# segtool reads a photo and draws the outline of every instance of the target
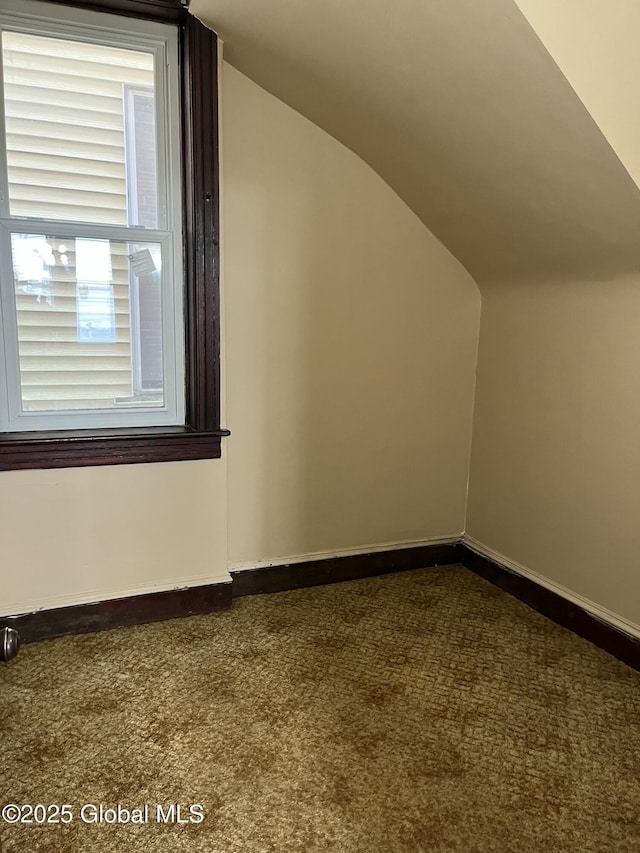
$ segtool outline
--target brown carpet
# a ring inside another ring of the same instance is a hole
[[[449,566],[275,595],[240,599],[229,612],[25,646],[16,661],[0,667],[0,718],[1,734],[0,803],[71,804],[74,821],[67,825],[0,825],[4,853],[133,853],[137,851],[237,853],[336,851],[342,853],[591,851],[640,852],[640,675],[532,611],[463,568]],[[148,824],[83,824],[82,804],[133,807],[150,804]],[[157,824],[156,804],[180,803],[183,820],[190,804],[202,804],[206,818],[199,824]]]

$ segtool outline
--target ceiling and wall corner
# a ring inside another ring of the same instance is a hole
[[[564,0],[562,15],[551,0],[411,0],[358,2],[291,0],[192,0],[191,10],[225,37],[225,56],[230,62],[225,98],[226,324],[229,424],[233,431],[224,460],[210,462],[6,473],[0,487],[5,562],[14,569],[3,592],[4,613],[227,577],[227,559],[253,561],[283,554],[460,532],[464,509],[480,299],[470,271],[484,295],[470,498],[472,534],[493,549],[640,624],[640,591],[635,570],[639,538],[628,533],[640,498],[636,328],[640,327],[640,194],[636,185],[640,133],[627,80],[638,64],[631,35],[638,13],[627,0],[616,0],[610,16],[591,0]],[[196,518],[181,496],[195,485],[201,499]],[[572,41],[573,18],[582,15],[578,49]],[[389,186],[335,140],[359,155]],[[277,98],[319,126],[314,128]]]
[[[640,501],[640,474],[636,424],[640,418],[636,378],[640,272],[640,118],[629,83],[640,71],[634,37],[640,28],[640,8],[629,0],[602,3],[591,0],[446,0],[343,3],[338,0],[312,4],[298,0],[192,0],[192,11],[225,36],[227,61],[346,145],[377,172],[466,267],[481,287],[483,301],[467,531],[496,552],[640,625],[640,594],[635,567],[639,541],[634,532],[634,509]]]
[[[228,561],[251,563],[320,551],[353,550],[461,536],[471,436],[473,388],[481,299],[473,278],[373,170],[336,140],[225,63],[222,84],[223,341],[226,382],[224,425],[232,429],[221,460],[6,472],[0,478],[0,538],[7,575],[0,596],[0,615],[228,580]]]
[[[637,508],[640,503],[640,442],[637,426],[640,421],[640,273],[626,273],[622,263],[603,281],[587,274],[569,280],[552,277],[528,287],[506,286],[486,289],[483,299],[467,531],[499,553],[640,627],[640,578],[637,567],[640,533],[637,523]],[[636,182],[640,180],[640,115],[634,83],[640,74],[637,35],[640,30],[640,8],[637,3],[621,0],[604,3],[591,0],[516,0]]]

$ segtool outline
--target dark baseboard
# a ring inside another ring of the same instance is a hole
[[[460,543],[427,545],[408,548],[322,559],[305,562],[231,572],[233,583],[233,597],[276,592],[364,578],[390,573],[422,568],[456,564],[461,562],[464,548]]]
[[[640,639],[626,633],[610,623],[604,622],[579,606],[532,580],[516,573],[501,564],[482,555],[463,545],[461,561],[464,566],[558,624],[568,629],[597,646],[636,670],[640,671]]]
[[[74,634],[92,633],[108,629],[219,611],[231,607],[232,597],[300,588],[425,567],[460,563],[462,546],[457,544],[416,547],[391,551],[358,555],[232,573],[233,582],[208,585],[136,595],[93,603],[68,606],[13,616],[0,617],[0,627],[10,627],[18,631],[22,644]]]
[[[77,605],[0,618],[0,627],[11,627],[17,630],[23,644],[70,634],[90,633],[107,629],[219,611],[231,607],[232,597],[278,592],[423,568],[461,564],[543,615],[596,645],[636,670],[640,671],[640,639],[626,633],[610,623],[604,622],[570,601],[499,563],[476,552],[461,543],[430,545],[346,556],[232,572],[232,583],[221,583],[138,595],[95,603]]]
[[[220,583],[137,595],[93,603],[67,606],[14,616],[0,617],[0,626],[13,628],[18,631],[22,644],[73,634],[81,634],[199,614],[203,614],[226,609],[231,606],[232,583]]]

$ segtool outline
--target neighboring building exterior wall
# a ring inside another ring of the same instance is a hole
[[[152,209],[156,200],[152,191],[143,197],[137,222],[131,221],[131,181],[127,182],[128,160],[139,160],[156,175],[153,147],[144,160],[129,139],[135,127],[127,95],[134,88],[153,91],[153,59],[152,54],[6,31],[3,35],[5,102],[9,188],[12,215],[34,220],[47,219],[116,225],[139,224],[154,226]],[[14,238],[14,252],[21,260],[16,292],[24,409],[96,408],[132,394],[134,340],[132,336],[132,296],[127,243],[111,243],[104,257],[99,246],[54,235]]]

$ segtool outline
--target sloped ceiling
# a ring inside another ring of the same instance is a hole
[[[192,0],[190,9],[224,38],[226,60],[353,150],[384,178],[480,283],[572,277],[599,279],[640,269],[640,191],[513,0],[339,0]]]
[[[640,31],[640,3],[634,0],[534,0],[514,0],[579,96],[636,183],[640,186],[640,112],[638,105],[636,80],[640,79],[640,53],[638,49],[638,35]]]

